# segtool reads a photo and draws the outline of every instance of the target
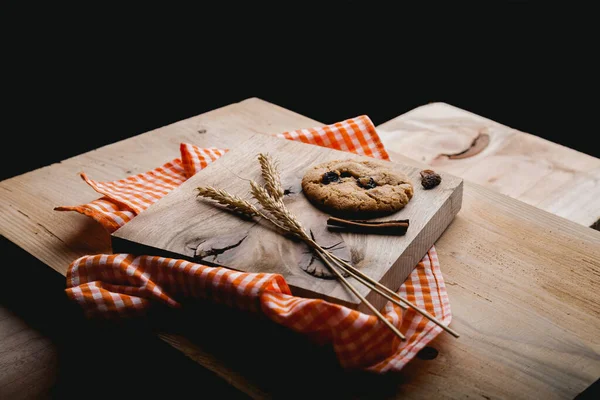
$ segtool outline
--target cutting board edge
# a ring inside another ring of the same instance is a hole
[[[224,268],[245,273],[252,273],[250,272],[241,271],[229,266],[211,263],[204,260],[200,262],[193,257],[183,255],[167,250],[154,247],[149,245],[136,242],[120,237],[114,236],[113,242],[113,254],[123,254],[146,255],[187,260],[185,261],[216,268]],[[289,282],[287,283],[293,295],[300,297],[326,300],[333,303],[345,306],[352,309],[358,310],[361,306],[361,301],[353,296],[350,300],[345,300],[328,296],[324,294],[316,296],[309,291],[301,287],[296,286]]]
[[[405,251],[392,265],[383,275],[379,280],[380,283],[394,291],[397,292],[402,285],[418,265],[439,238],[450,225],[462,208],[464,182],[461,178],[459,183],[444,203],[430,219]],[[378,309],[381,309],[389,301],[374,291],[371,291],[365,298]],[[437,230],[435,226],[437,214],[442,214],[448,209],[446,216],[439,225]],[[357,309],[362,312],[371,313],[367,306],[362,302]],[[422,236],[428,236],[428,240],[418,240]],[[423,241],[425,244],[418,244]],[[433,244],[428,245],[429,241]]]

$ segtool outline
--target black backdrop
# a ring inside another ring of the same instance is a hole
[[[596,131],[595,110],[597,30],[591,10],[576,8],[551,8],[527,2],[501,2],[490,5],[427,3],[420,5],[375,6],[351,1],[333,3],[328,9],[308,3],[238,5],[231,3],[180,10],[155,8],[145,5],[136,9],[53,6],[16,10],[4,14],[3,96],[8,106],[3,114],[8,123],[3,130],[7,155],[27,151],[28,157],[18,162],[2,157],[2,179],[252,96],[256,96],[326,123],[366,113],[377,124],[429,102],[442,101],[600,158],[600,150],[592,144]]]

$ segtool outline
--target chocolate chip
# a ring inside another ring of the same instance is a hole
[[[377,185],[373,179],[374,178],[369,177],[368,179],[366,178],[358,178],[357,181],[357,185],[365,189],[371,189],[376,187]]]
[[[349,172],[345,171],[343,172],[342,172],[340,176],[343,178],[349,177],[353,177],[352,176]]]
[[[339,181],[339,176],[336,172],[332,171],[331,171],[324,173],[322,179],[322,183],[326,185],[332,182],[336,182]]]

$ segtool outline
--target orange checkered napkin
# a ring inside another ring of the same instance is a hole
[[[267,273],[244,273],[221,267],[211,267],[182,260],[145,255],[123,254],[100,254],[84,256],[70,264],[67,275],[67,296],[81,306],[88,315],[112,318],[124,318],[142,315],[155,304],[163,304],[170,307],[180,307],[183,299],[202,298],[253,312],[263,313],[273,321],[308,336],[319,343],[331,343],[340,363],[345,368],[366,370],[380,373],[399,370],[415,356],[417,352],[440,333],[442,329],[411,309],[403,311],[389,302],[381,311],[408,339],[401,342],[378,318],[330,302],[293,296],[282,275]],[[225,153],[227,149],[199,148],[190,144],[180,144],[181,157],[151,171],[112,182],[97,182],[82,174],[83,179],[104,197],[80,206],[56,207],[60,211],[76,211],[95,219],[111,233],[194,174]],[[385,160],[390,160],[368,116],[360,116],[327,126],[282,133],[278,137],[351,152]],[[449,301],[436,252],[433,246],[401,286],[398,293],[448,325],[452,317]]]

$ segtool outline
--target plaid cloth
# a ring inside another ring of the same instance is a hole
[[[202,298],[253,312],[261,312],[275,322],[308,336],[321,343],[331,343],[342,366],[349,369],[361,369],[380,373],[399,370],[443,330],[411,309],[403,311],[390,302],[380,311],[406,336],[407,341],[400,341],[378,318],[327,301],[297,297],[292,294],[284,278],[280,274],[239,272],[223,267],[211,267],[182,260],[143,255],[123,254],[101,254],[81,257],[68,267],[66,292],[69,298],[78,303],[89,316],[124,318],[142,315],[154,304],[159,303],[172,307],[181,307],[180,300],[192,298]],[[112,182],[97,182],[82,174],[82,179],[104,196],[85,205],[56,207],[60,211],[75,211],[91,217],[101,224],[111,233],[194,174],[225,153],[227,149],[201,148],[185,143],[180,145],[181,157],[151,171]],[[277,136],[287,139],[351,152],[385,160],[389,158],[370,119],[365,115],[327,126],[282,133]],[[451,309],[435,248],[432,247],[401,286],[398,293],[447,324],[451,321]]]

